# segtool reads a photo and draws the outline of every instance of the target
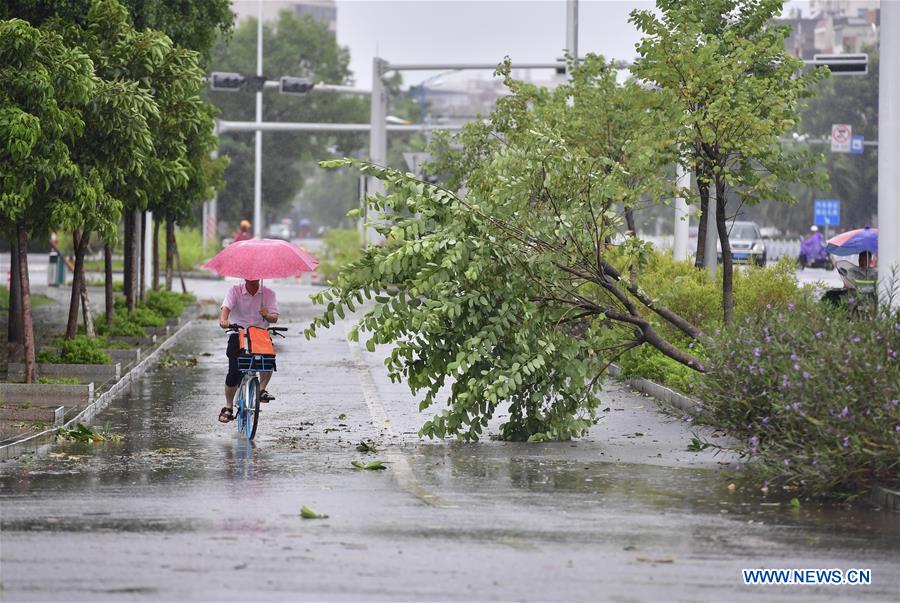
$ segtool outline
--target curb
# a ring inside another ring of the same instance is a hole
[[[896,513],[900,513],[900,491],[890,489],[880,486],[875,486],[870,497],[870,501],[875,505],[882,508],[884,510]]]
[[[65,423],[62,427],[72,427],[79,422],[88,423],[125,389],[146,372],[148,368],[154,365],[159,355],[174,345],[177,340],[193,323],[194,319],[190,319],[171,335],[153,351],[126,373],[106,391],[74,417]],[[0,461],[6,461],[27,452],[39,453],[50,446],[60,426],[37,433],[21,440],[0,446]]]
[[[669,405],[677,409],[687,413],[693,413],[700,402],[681,393],[647,379],[623,377],[619,365],[611,364],[608,369],[608,374],[636,390],[649,395],[659,401]]]

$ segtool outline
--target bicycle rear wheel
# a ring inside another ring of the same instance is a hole
[[[253,439],[256,433],[259,415],[261,391],[259,385],[259,379],[256,375],[248,380],[246,392],[245,431],[246,435],[249,440]]]

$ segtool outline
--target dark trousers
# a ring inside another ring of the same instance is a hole
[[[231,387],[235,387],[239,385],[243,377],[242,373],[238,368],[237,358],[239,350],[239,336],[233,333],[228,340],[226,352],[229,363],[228,372],[225,381],[226,386]]]

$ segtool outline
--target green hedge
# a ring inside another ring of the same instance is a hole
[[[80,335],[70,339],[59,338],[52,343],[59,351],[47,350],[40,350],[36,355],[37,362],[55,364],[109,364],[113,361],[105,350],[106,342],[104,338],[89,337],[85,335]]]

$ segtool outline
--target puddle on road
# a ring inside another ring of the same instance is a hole
[[[674,514],[732,522],[735,526],[764,527],[786,539],[801,538],[812,548],[865,548],[885,551],[895,555],[900,551],[900,515],[875,509],[863,502],[850,505],[803,501],[798,509],[790,505],[791,495],[767,494],[742,488],[730,491],[724,473],[711,469],[685,468],[605,462],[590,459],[550,458],[541,454],[534,444],[496,442],[473,444],[451,442],[438,444],[423,443],[409,450],[414,467],[423,484],[437,494],[463,506],[489,506],[501,501],[504,506],[533,510],[542,509],[553,515],[577,515],[594,513],[601,508],[610,517],[632,514],[658,516]]]

